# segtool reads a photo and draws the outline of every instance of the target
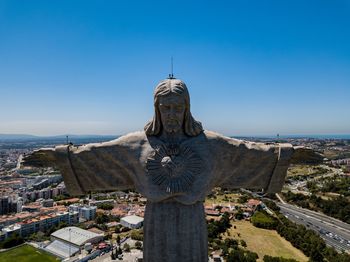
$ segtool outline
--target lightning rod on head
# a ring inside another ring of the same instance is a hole
[[[175,79],[174,75],[173,74],[173,57],[171,57],[171,73],[169,74],[168,79]]]

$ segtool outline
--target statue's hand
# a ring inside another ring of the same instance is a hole
[[[294,148],[294,152],[291,161],[292,164],[318,164],[323,162],[323,158],[325,158],[320,154],[312,150],[312,149],[301,146],[297,146],[295,147]]]
[[[32,153],[24,156],[22,160],[21,165],[25,166],[38,167],[49,167],[54,166],[55,160],[55,149],[51,148],[44,148],[46,149],[41,149],[33,151]]]

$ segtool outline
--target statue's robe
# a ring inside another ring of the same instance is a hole
[[[73,146],[59,146],[55,148],[56,166],[61,170],[68,192],[73,195],[81,195],[93,191],[135,189],[147,198],[144,226],[144,261],[149,262],[168,261],[207,261],[207,233],[203,202],[214,187],[221,187],[231,189],[245,188],[252,189],[262,189],[266,192],[279,192],[283,186],[286,173],[294,148],[289,144],[268,144],[248,142],[230,138],[209,131],[205,131],[196,137],[189,137],[180,144],[183,149],[182,161],[184,168],[179,171],[178,177],[174,179],[171,188],[161,183],[165,176],[156,176],[164,171],[161,164],[156,165],[167,153],[160,154],[160,149],[166,143],[154,136],[146,136],[144,132],[132,133],[109,142],[89,144],[77,147]],[[190,172],[190,177],[182,175],[186,170]]]

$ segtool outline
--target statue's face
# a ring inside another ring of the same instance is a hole
[[[177,133],[181,131],[183,125],[185,109],[185,102],[183,97],[172,93],[166,96],[160,97],[159,102],[159,109],[161,117],[161,119],[164,131],[165,131],[169,133]]]

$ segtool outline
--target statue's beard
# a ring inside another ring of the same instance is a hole
[[[177,133],[181,131],[181,126],[182,126],[180,122],[178,120],[174,119],[169,119],[171,120],[167,120],[165,124],[164,122],[164,130],[168,133]]]

